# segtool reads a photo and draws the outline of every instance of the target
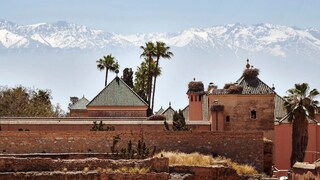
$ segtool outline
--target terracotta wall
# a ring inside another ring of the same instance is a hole
[[[91,122],[87,124],[34,124],[23,123],[17,124],[1,124],[1,130],[4,131],[19,131],[19,129],[25,131],[78,131],[76,132],[81,131],[81,132],[85,131],[89,131],[92,127],[92,122]],[[140,131],[142,127],[146,131],[165,131],[164,124],[160,123],[161,124],[130,124],[130,121],[126,124],[108,124],[108,122],[104,122],[104,127],[105,129],[112,128],[117,131]],[[210,131],[210,125],[188,125],[189,129],[193,131]],[[97,121],[98,123],[101,121]]]
[[[195,94],[188,94],[189,102],[189,120],[193,121],[196,120],[203,120],[203,104],[204,98],[203,100],[203,95]],[[199,98],[200,97],[202,98]]]
[[[264,152],[263,137],[263,132],[201,132],[189,131],[187,132],[143,132],[143,138],[147,145],[151,148],[155,146],[157,152],[162,150],[171,151],[178,151],[190,153],[195,151],[206,154],[211,154],[224,156],[230,158],[236,162],[248,164],[255,166],[259,171],[263,171]],[[17,153],[66,152],[109,152],[112,145],[113,136],[119,135],[121,139],[120,143],[116,146],[120,149],[127,146],[127,142],[130,140],[136,145],[139,139],[141,139],[141,133],[135,132],[121,132],[117,131],[103,132],[67,132],[36,132],[0,131],[0,152],[5,153]]]
[[[216,99],[219,105],[224,105],[223,118],[224,126],[224,130],[227,131],[231,130],[232,131],[260,130],[265,131],[269,130],[273,130],[274,126],[274,109],[275,105],[274,100],[274,95],[233,95],[209,95],[209,109],[213,104]],[[256,119],[252,119],[250,115],[253,108],[256,112]],[[225,120],[228,115],[230,117],[230,121],[228,124]],[[214,116],[209,118],[214,120]],[[208,113],[213,116],[216,114]]]
[[[69,115],[71,117],[88,117],[88,113],[87,110],[72,110],[71,108]]]
[[[276,168],[280,169],[281,170],[286,170],[290,169],[291,146],[292,132],[292,128],[291,124],[287,123],[282,123],[284,124],[275,125],[274,136],[275,136],[274,145],[274,161]],[[305,159],[306,162],[312,163],[319,158],[320,158],[320,126],[316,124],[309,124],[309,128],[308,130],[309,134],[309,138],[308,143]],[[286,174],[285,172],[284,175]]]

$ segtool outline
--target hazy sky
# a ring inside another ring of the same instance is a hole
[[[209,27],[213,25],[242,22],[246,24],[269,23],[292,26],[305,27],[313,27],[320,28],[320,0],[264,0],[245,0],[241,1],[237,0],[207,0],[193,1],[163,0],[159,1],[141,0],[134,1],[130,0],[50,0],[2,0],[0,8],[0,18],[15,22],[21,24],[30,24],[42,22],[55,22],[59,20],[63,20],[76,23],[103,30],[125,34],[141,32],[174,32],[193,27]]]
[[[110,32],[125,34],[159,32],[176,32],[191,28],[202,28],[222,24],[243,23],[248,25],[260,23],[268,23],[305,28],[309,27],[320,28],[320,0],[200,0],[196,1],[160,0],[156,1],[144,0],[50,0],[0,0],[0,18],[20,24],[51,23],[61,20],[87,26],[91,28],[99,29]],[[70,96],[85,94],[90,100],[99,92],[104,81],[104,75],[96,70],[95,61],[104,54],[95,54],[91,56],[83,57],[81,61],[74,55],[70,57],[64,56],[44,60],[38,57],[39,61],[35,61],[33,57],[13,57],[8,60],[0,56],[1,65],[3,70],[0,85],[14,86],[18,84],[28,87],[47,89],[52,89],[54,101],[59,103],[66,109]],[[186,91],[187,83],[182,83],[183,87],[178,93],[180,99],[166,95],[162,97],[160,91],[157,98],[161,98],[155,108],[162,106],[166,107],[170,100],[176,108],[182,108],[187,104]],[[78,67],[81,71],[86,72],[86,78],[74,82],[71,76],[70,64]],[[273,66],[268,69],[267,64],[262,68],[270,75],[270,79],[274,78]],[[122,57],[128,61],[136,58],[136,64],[140,64],[139,54],[131,57]],[[215,78],[199,79],[205,81],[216,81],[222,78]],[[91,80],[96,77],[100,78],[100,84]],[[54,68],[54,76],[46,72]],[[283,89],[287,89],[292,86],[281,85]],[[167,74],[163,75],[158,81],[161,83],[161,78],[165,79]],[[246,62],[244,57],[240,71]],[[237,80],[229,77],[227,81]],[[180,54],[176,54],[174,63]],[[202,75],[206,73],[194,71]],[[67,81],[69,77],[73,82]],[[265,78],[267,82],[274,83]],[[121,52],[116,55],[121,57]],[[166,87],[164,82],[161,87]],[[288,81],[288,77],[282,81]],[[284,90],[278,91],[283,94]]]

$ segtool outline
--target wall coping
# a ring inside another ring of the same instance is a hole
[[[127,120],[129,121],[117,120],[118,121],[114,120],[96,119],[78,120],[70,120],[46,119],[41,120],[43,121],[28,119],[10,119],[6,120],[0,119],[0,125],[3,124],[37,124],[42,125],[40,124],[60,125],[58,124],[65,125],[67,124],[74,125],[80,124],[85,125],[91,125],[95,121],[99,122],[100,121],[108,125],[163,125],[163,121],[156,121],[144,120],[136,121],[138,120],[133,121]],[[186,121],[187,126],[188,125],[210,125],[210,121],[196,121],[192,122],[190,121]],[[172,121],[166,121],[170,124],[172,124]]]

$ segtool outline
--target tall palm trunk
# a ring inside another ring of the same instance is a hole
[[[105,83],[105,86],[107,86],[107,82],[108,74],[109,69],[107,68],[106,69]]]
[[[308,143],[308,121],[304,115],[303,117],[303,112],[301,112],[294,121],[292,125],[292,152],[290,161],[291,165],[291,168],[298,160],[298,162],[302,162],[304,161],[305,153]],[[302,110],[301,110],[299,111],[304,111]]]
[[[155,94],[156,85],[157,73],[155,73],[154,78],[152,96],[152,104],[151,109],[153,113],[154,104],[154,100]],[[159,63],[159,59],[160,59],[158,56],[156,63],[155,71],[157,71]]]
[[[150,55],[148,62],[149,60],[148,65],[148,80],[147,84],[148,82],[147,87],[147,97],[149,109],[150,109],[151,102],[151,98],[152,82],[152,75],[151,71],[152,59]]]

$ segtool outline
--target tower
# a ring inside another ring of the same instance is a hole
[[[195,81],[191,81],[188,85],[188,91],[187,93],[189,101],[189,120],[192,121],[196,121],[203,120],[203,105],[205,92],[204,91],[204,86],[202,82],[193,80]]]

